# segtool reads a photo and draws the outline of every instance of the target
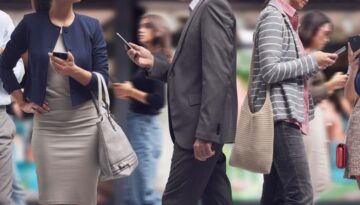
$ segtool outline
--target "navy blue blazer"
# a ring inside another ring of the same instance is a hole
[[[9,93],[21,88],[13,72],[13,69],[23,53],[28,51],[29,55],[29,69],[26,70],[27,74],[27,78],[25,82],[24,93],[25,97],[38,105],[42,105],[45,99],[47,83],[47,76],[49,64],[48,52],[52,52],[54,48],[60,32],[60,27],[54,25],[50,20],[48,13],[39,13],[26,14],[12,34],[11,39],[7,44],[0,61],[0,76],[3,82],[5,90]],[[76,14],[74,22],[68,27],[63,27],[63,37],[65,48],[73,54],[75,59],[75,63],[80,67],[91,72],[95,71],[101,73],[107,82],[108,78],[108,68],[106,44],[103,36],[102,29],[98,20],[82,15]],[[91,99],[90,91],[97,91],[97,78],[93,72],[91,82],[86,86],[82,85],[74,79],[70,78],[70,90],[72,105],[75,106]]]

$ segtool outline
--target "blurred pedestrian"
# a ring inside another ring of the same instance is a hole
[[[26,15],[15,29],[4,51],[0,64],[0,76],[4,83],[5,90],[10,93],[23,112],[35,114],[33,130],[32,143],[34,158],[36,165],[39,189],[39,199],[41,204],[60,204],[95,205],[99,168],[97,151],[98,147],[97,128],[98,115],[91,97],[90,91],[96,91],[98,82],[93,70],[101,73],[107,80],[108,72],[106,45],[100,24],[96,19],[74,13],[73,4],[81,0],[68,0],[64,1],[52,0],[34,0],[33,3],[37,12]],[[28,73],[23,94],[13,72],[15,62],[28,50]],[[64,59],[53,56],[53,52],[64,52]]]
[[[324,69],[333,64],[337,58],[337,54],[331,54],[318,51],[310,54],[306,54],[302,44],[298,35],[299,20],[298,11],[306,5],[308,1],[298,0],[272,0],[267,2],[265,9],[261,12],[260,19],[256,28],[253,64],[254,65],[250,92],[250,103],[254,112],[259,111],[264,104],[267,86],[270,89],[274,120],[274,147],[273,162],[270,174],[264,175],[263,191],[261,201],[262,205],[286,204],[299,205],[308,205],[313,204],[313,194],[308,164],[302,137],[302,133],[307,133],[309,120],[313,119],[313,102],[307,87],[307,78],[314,73]]]
[[[345,173],[345,178],[352,179],[356,179],[360,190],[360,136],[359,134],[360,128],[359,124],[360,120],[360,105],[359,101],[360,89],[360,75],[358,71],[360,66],[359,61],[360,49],[356,51],[353,51],[349,43],[348,48],[349,78],[346,84],[345,91],[345,96],[354,107],[354,108],[349,121],[349,128],[347,131],[346,147],[347,149],[347,159]]]
[[[7,105],[11,104],[11,98],[8,93],[4,89],[2,80],[0,80],[0,183],[0,205],[7,205],[13,204],[17,205],[23,203],[24,203],[24,198],[20,184],[18,179],[14,180],[14,175],[12,155],[12,149],[13,151],[12,143],[14,135],[16,131],[15,126],[10,117],[7,115],[6,108]],[[9,15],[4,12],[0,10],[0,62],[2,57],[3,52],[7,43],[10,39],[10,35],[11,35],[14,29],[14,25]],[[15,61],[14,64],[13,74],[15,81],[20,82],[24,75],[24,66],[22,60],[18,61]]]
[[[174,143],[174,149],[169,177],[162,200],[162,205],[197,205],[200,200],[205,204],[232,205],[231,187],[226,172],[226,160],[221,147],[226,143],[234,143],[237,113],[236,74],[236,23],[230,4],[223,0],[185,0],[190,3],[190,16],[181,35],[175,55],[170,67],[167,61],[154,57],[151,52],[143,47],[133,44],[128,52],[130,58],[141,67],[147,68],[151,77],[160,79],[168,83],[168,97],[170,130]]]
[[[148,72],[140,67],[133,76],[131,82],[127,81],[124,83],[113,83],[115,93],[118,98],[130,100],[130,111],[127,118],[127,136],[139,159],[139,166],[127,180],[125,198],[126,204],[137,205],[161,205],[161,199],[160,194],[155,191],[155,184],[157,165],[160,157],[162,144],[162,132],[161,127],[158,121],[158,115],[165,104],[165,84],[161,81],[148,78]],[[164,19],[161,16],[149,14],[142,17],[139,25],[138,34],[139,42],[155,56],[164,60],[170,62],[172,57],[171,42],[171,35],[170,30]]]
[[[329,141],[327,136],[324,110],[321,105],[321,102],[329,97],[336,90],[344,88],[347,79],[347,75],[339,73],[336,73],[328,82],[324,73],[325,72],[319,71],[307,81],[310,93],[314,100],[315,110],[314,119],[309,124],[309,133],[304,136],[304,144],[309,162],[310,172],[314,194],[314,200],[322,192],[324,191],[331,181],[331,169],[330,162]],[[333,30],[333,26],[329,18],[321,12],[314,11],[306,14],[301,20],[299,31],[299,35],[307,54],[316,51],[321,51],[330,40],[330,36]]]

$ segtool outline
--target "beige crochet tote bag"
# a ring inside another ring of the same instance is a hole
[[[247,95],[246,96],[240,112],[240,117],[237,128],[235,141],[230,158],[230,165],[236,167],[244,169],[253,172],[266,174],[270,173],[273,157],[274,126],[272,107],[270,97],[269,85],[266,89],[266,98],[263,107],[258,112],[252,113],[250,105],[249,96],[250,86],[252,81],[253,63],[252,63],[249,76],[250,82]]]

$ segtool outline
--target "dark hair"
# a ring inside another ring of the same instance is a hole
[[[141,17],[141,20],[145,20],[149,21],[148,25],[152,31],[156,34],[154,39],[152,43],[154,45],[153,46],[157,47],[160,51],[161,52],[165,54],[169,62],[171,61],[172,57],[171,37],[171,33],[168,25],[164,19],[164,18],[158,15],[150,14],[148,14]]]
[[[33,8],[36,12],[47,12],[49,11],[51,6],[51,1],[53,0],[32,0],[32,4]]]
[[[308,48],[312,43],[313,39],[318,31],[319,31],[320,27],[328,23],[332,24],[330,19],[324,14],[318,11],[315,11],[308,13],[303,17],[301,21],[301,25],[299,29],[299,35],[302,42],[305,48]]]

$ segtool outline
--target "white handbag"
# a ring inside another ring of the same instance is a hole
[[[270,174],[273,158],[274,128],[274,124],[272,106],[270,98],[270,89],[267,85],[266,92],[266,98],[263,107],[257,112],[252,113],[250,105],[249,96],[250,86],[252,81],[253,63],[250,68],[249,81],[249,85],[248,92],[244,100],[240,113],[240,119],[238,123],[235,140],[230,158],[230,165],[236,167],[237,167],[257,173]]]
[[[97,123],[98,129],[99,144],[98,149],[98,155],[101,172],[100,175],[100,180],[105,181],[113,179],[121,178],[129,176],[135,169],[138,165],[138,160],[136,154],[133,149],[129,142],[127,137],[121,128],[116,122],[113,118],[109,110],[110,106],[110,102],[109,97],[107,86],[104,79],[102,75],[98,73],[95,73],[97,77],[98,81],[98,98],[96,99],[93,94],[93,100],[99,116],[99,122]],[[103,101],[103,91],[104,93],[104,101]]]

